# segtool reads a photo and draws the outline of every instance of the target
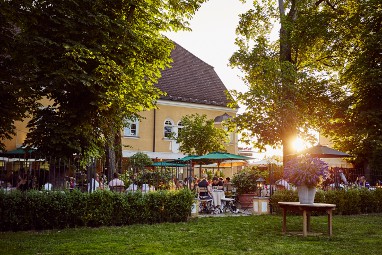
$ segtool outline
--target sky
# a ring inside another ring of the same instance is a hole
[[[184,31],[173,33],[165,33],[169,38],[176,42],[202,60],[213,67],[222,81],[229,90],[234,89],[240,91],[245,91],[246,87],[243,81],[238,77],[242,75],[236,68],[235,70],[228,66],[229,59],[237,48],[234,43],[236,37],[235,30],[239,21],[239,14],[244,13],[252,7],[250,3],[243,4],[238,0],[211,0],[203,4],[190,22],[192,32]]]

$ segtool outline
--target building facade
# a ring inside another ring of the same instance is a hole
[[[146,153],[150,158],[162,160],[177,159],[186,156],[179,151],[179,144],[174,140],[170,139],[170,134],[173,133],[177,134],[182,127],[181,118],[184,116],[193,114],[206,115],[208,119],[214,119],[216,127],[221,127],[222,122],[228,118],[236,115],[238,109],[233,109],[228,107],[227,89],[218,76],[212,67],[176,43],[175,48],[172,52],[171,56],[173,60],[172,67],[163,71],[157,87],[168,94],[162,97],[157,103],[158,108],[150,111],[142,112],[140,116],[144,117],[141,121],[131,122],[129,126],[124,129],[122,138],[123,152],[123,157],[129,157],[138,152]],[[238,153],[237,144],[237,138],[236,134],[230,134],[230,141],[226,146],[227,151],[231,153]]]

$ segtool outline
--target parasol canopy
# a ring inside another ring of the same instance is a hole
[[[298,155],[307,154],[313,157],[322,158],[335,158],[352,157],[352,156],[346,153],[330,148],[330,147],[318,144],[318,145],[308,148],[294,155]]]
[[[220,165],[223,161],[230,160],[248,160],[253,159],[253,158],[245,156],[233,154],[226,152],[212,152],[205,155],[197,157],[192,160],[197,161],[202,161],[209,160],[212,162],[213,162],[217,163],[218,171],[220,167]]]
[[[192,160],[202,160],[209,159],[216,162],[220,162],[226,160],[248,160],[253,159],[253,158],[245,156],[233,154],[225,152],[212,152],[205,155],[197,157],[196,157]]]
[[[274,159],[262,159],[262,160],[251,163],[251,165],[262,166],[269,166],[267,165],[272,164],[280,166],[282,165],[282,162],[279,162]]]
[[[152,164],[152,166],[161,167],[183,167],[187,166],[184,164],[169,162],[165,162],[166,161],[162,162],[156,162]]]

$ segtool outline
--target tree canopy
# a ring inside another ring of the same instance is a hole
[[[6,137],[13,132],[9,124],[25,116],[26,109],[34,116],[29,124],[30,132],[25,143],[35,147],[44,154],[59,156],[66,156],[78,153],[89,156],[101,155],[106,145],[112,145],[115,134],[126,124],[126,120],[138,117],[138,113],[146,109],[154,108],[156,101],[162,93],[154,86],[160,76],[160,71],[171,64],[170,53],[173,47],[172,42],[161,34],[163,31],[187,29],[188,21],[205,0],[176,1],[132,1],[122,0],[112,1],[98,0],[36,1],[32,0],[8,1],[2,0],[0,15],[1,24],[0,33],[6,35],[1,43],[0,66],[8,62],[11,66],[1,73],[0,81],[7,86],[19,86],[20,90],[7,89],[6,93],[15,95],[9,98],[9,106],[16,105],[20,100],[25,98],[26,104],[21,104],[7,115],[8,123],[1,122],[1,135]],[[40,99],[48,99],[50,103],[46,105],[29,105],[30,102],[39,102]],[[2,102],[1,111],[7,111]]]
[[[339,3],[335,6],[336,10],[336,18],[341,26],[336,33],[337,37],[331,40],[332,47],[336,50],[336,54],[339,64],[335,66],[340,78],[339,82],[347,90],[347,94],[342,98],[337,106],[336,111],[331,121],[320,129],[326,134],[332,137],[338,148],[358,157],[355,162],[358,166],[366,166],[382,174],[382,107],[380,103],[382,98],[382,1],[375,0],[365,1],[347,0]]]
[[[180,142],[180,151],[187,154],[192,155],[204,155],[209,152],[216,151],[226,151],[224,144],[228,142],[228,135],[226,130],[214,126],[214,119],[207,119],[206,115],[193,114],[182,117],[181,122],[183,126],[176,139],[179,144]]]
[[[244,131],[244,138],[254,138],[254,142],[257,147],[262,148],[266,145],[283,146],[284,164],[290,154],[294,154],[293,143],[297,136],[304,138],[309,138],[309,130],[315,128],[329,120],[332,115],[332,107],[344,92],[337,84],[333,75],[325,65],[328,57],[327,52],[323,54],[319,49],[326,45],[326,39],[330,33],[332,17],[332,12],[329,0],[321,3],[307,0],[278,1],[278,6],[271,0],[254,1],[254,7],[246,13],[241,15],[237,33],[236,43],[239,48],[230,59],[231,66],[240,68],[244,73],[244,80],[248,86],[248,91],[243,93],[233,93],[237,100],[246,106],[246,110],[243,114],[236,116],[236,122],[240,131]],[[280,24],[279,37],[276,41],[270,37],[275,22]]]

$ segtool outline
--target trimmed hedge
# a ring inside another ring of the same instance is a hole
[[[8,193],[0,192],[0,231],[40,230],[49,229],[57,229],[71,227],[80,227],[85,226],[89,227],[129,225],[134,224],[151,224],[165,222],[176,222],[187,221],[194,198],[194,194],[189,190],[185,189],[177,191],[160,191],[143,194],[141,192],[129,193],[117,193],[109,191],[97,191],[93,193],[84,193],[75,190],[71,192],[57,191],[31,191],[25,192],[13,191]]]
[[[328,191],[318,190],[315,197],[315,203],[323,203],[336,204],[336,209],[332,212],[335,214],[350,215],[355,214],[382,213],[382,189],[370,190],[362,188],[364,189],[335,190]],[[272,211],[277,213],[281,213],[281,210],[278,204],[279,201],[292,202],[298,202],[298,196],[297,191],[284,190],[282,191],[278,191],[273,194],[270,200],[270,204],[272,207]]]

